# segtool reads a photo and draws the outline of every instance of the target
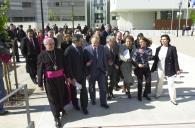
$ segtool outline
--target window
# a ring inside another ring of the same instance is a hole
[[[77,21],[81,21],[85,20],[85,16],[74,16],[74,20]]]
[[[29,22],[27,21],[31,22],[29,21],[35,21],[35,17],[13,17],[12,20],[14,22]]]
[[[27,22],[25,21],[35,21],[35,17],[25,17],[24,16],[23,21]]]
[[[14,17],[12,18],[13,22],[22,22],[23,21],[23,17]]]
[[[112,20],[116,20],[116,16],[112,16]]]
[[[56,7],[59,7],[60,5],[59,1],[58,3],[57,1],[55,4]]]
[[[22,2],[22,7],[25,8],[31,8],[32,7],[32,3],[30,2]]]

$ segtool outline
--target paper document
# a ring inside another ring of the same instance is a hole
[[[80,90],[81,88],[82,90],[82,85],[80,83],[76,82],[75,83],[76,88]]]
[[[124,55],[125,59],[130,59],[129,49],[125,50],[123,53],[123,57]]]

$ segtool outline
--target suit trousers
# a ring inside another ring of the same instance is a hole
[[[108,74],[106,81],[107,89],[107,93],[111,95],[112,93],[113,95],[113,90],[115,86],[116,88],[118,84],[118,80],[117,80],[119,76],[118,75],[118,70],[113,66],[111,67],[110,68],[110,69],[108,73]],[[110,78],[110,82],[108,84],[108,75]]]
[[[97,80],[99,89],[100,97],[100,103],[103,104],[107,104],[106,93],[106,78],[105,73],[97,69],[96,69],[92,75],[90,76],[89,81],[89,90],[90,98],[92,102],[95,102],[96,96],[95,82],[96,82]]]
[[[171,76],[169,77],[167,76],[168,89],[170,98],[170,100],[175,101],[176,101],[176,90],[174,84],[175,76]],[[164,81],[165,73],[164,75],[164,70],[163,70],[159,68],[158,69],[158,83],[156,87],[156,97],[157,97],[161,96],[162,92],[162,89]]]
[[[138,85],[138,97],[142,97],[142,93],[143,83],[143,77],[145,77],[145,82],[146,80],[144,93],[143,95],[149,95],[147,94],[151,93],[151,73],[149,67],[144,67],[142,68],[136,68],[135,71],[134,70],[136,77],[137,75]]]
[[[86,110],[88,105],[88,95],[86,86],[85,79],[82,81],[78,81],[78,84],[79,82],[82,86],[82,89],[80,91],[80,102],[82,110]],[[71,85],[71,94],[72,102],[73,106],[78,106],[78,101],[76,87],[77,86]]]
[[[3,67],[0,61],[0,99],[1,99],[6,96],[6,91],[4,87],[3,74]],[[5,111],[4,107],[4,103],[1,103],[0,106],[0,113]]]

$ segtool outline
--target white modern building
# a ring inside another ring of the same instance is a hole
[[[49,23],[51,25],[56,24],[61,27],[66,24],[71,27],[72,27],[72,19],[74,15],[74,24],[75,28],[79,23],[82,26],[87,25],[87,8],[89,8],[87,4],[87,0],[42,0],[43,5],[43,15],[45,26]],[[15,25],[23,24],[24,28],[25,28],[30,24],[33,28],[37,27],[41,28],[41,21],[42,23],[41,14],[41,6],[40,2],[41,0],[9,0],[10,4],[8,12],[9,22],[12,23],[17,24]],[[3,0],[0,0],[1,4]]]
[[[99,26],[100,27],[103,23],[104,25],[110,23],[110,0],[88,0],[88,1],[90,4],[90,26],[93,27]]]
[[[111,21],[112,26],[118,26],[120,30],[144,29],[148,30],[157,29],[176,29],[178,26],[178,19],[180,13],[181,15],[180,29],[184,24],[192,25],[190,24],[192,24],[191,20],[187,20],[191,11],[191,10],[195,9],[190,4],[188,8],[188,0],[110,0]],[[179,5],[181,8],[181,13],[179,10]]]

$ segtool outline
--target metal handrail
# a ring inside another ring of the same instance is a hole
[[[1,99],[0,102],[1,103],[2,103],[15,94],[21,90],[24,89],[25,101],[26,106],[27,118],[28,125],[27,128],[35,128],[34,121],[31,121],[30,113],[29,104],[29,100],[28,93],[27,84],[21,86],[20,87],[9,94]]]

